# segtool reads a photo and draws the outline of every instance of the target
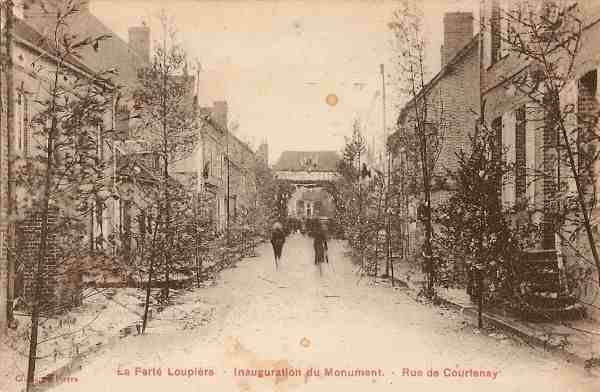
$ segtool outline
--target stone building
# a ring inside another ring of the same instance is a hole
[[[47,98],[45,91],[40,88],[40,69],[50,70],[56,65],[56,58],[53,54],[54,50],[41,34],[24,20],[16,19],[14,23],[12,52],[13,100],[8,102],[14,116],[11,139],[13,148],[15,170],[28,158],[32,157],[44,147],[39,145],[32,133],[30,121],[42,108],[36,103]],[[33,257],[37,248],[35,235],[40,229],[39,219],[32,215],[25,203],[24,190],[16,185],[13,197],[17,205],[10,220],[21,219],[15,230],[15,244],[19,257]],[[16,292],[30,298],[33,272],[27,268],[33,265],[25,260],[25,268],[19,271],[15,269],[11,272],[12,279],[2,279],[3,285],[8,284],[10,288],[9,296],[14,298]],[[3,147],[0,151],[0,158],[3,175],[1,188],[3,224],[7,224],[6,203],[8,198],[7,183],[15,178],[9,178],[7,170],[8,155],[6,145],[8,134],[7,123],[2,123],[2,135]],[[78,59],[70,57],[65,66],[65,77],[87,78],[93,80],[94,71]],[[44,271],[48,282],[58,283],[51,277],[57,272],[57,255],[53,249],[56,238],[52,237],[50,243]],[[5,277],[7,263],[6,234],[7,225],[2,230],[2,270]],[[107,113],[103,120],[107,130],[111,125],[112,113]],[[2,87],[6,87],[6,71],[2,76]],[[46,285],[46,290],[60,289],[53,285]],[[56,297],[48,291],[43,297],[48,298]],[[3,295],[8,291],[3,289]],[[3,307],[7,301],[2,301]],[[6,89],[3,93],[5,97]]]
[[[443,45],[441,49],[442,59],[441,69],[416,96],[412,98],[402,107],[398,119],[399,130],[391,137],[403,139],[403,134],[413,132],[415,125],[415,101],[419,109],[425,105],[428,111],[428,122],[429,130],[437,132],[441,137],[441,147],[432,180],[433,186],[432,201],[434,205],[447,196],[450,186],[445,182],[448,170],[456,170],[458,166],[456,152],[461,150],[469,151],[469,136],[474,130],[478,120],[480,108],[479,75],[479,35],[474,35],[473,26],[474,22],[472,13],[457,12],[445,14],[443,19],[444,31]],[[407,226],[408,235],[405,239],[413,254],[418,250],[423,229],[416,223],[418,206],[421,204],[422,194],[414,194],[409,201],[407,210],[411,223]],[[417,169],[406,162],[406,152],[398,152],[393,161],[395,171],[399,173],[407,188],[413,175],[419,178],[420,174],[413,171]]]
[[[542,240],[535,248],[556,264],[556,257],[561,268],[571,268],[577,263],[570,250],[563,246],[551,215],[559,206],[553,202],[555,191],[559,188],[568,193],[575,194],[574,180],[564,160],[557,162],[555,151],[558,140],[547,125],[551,117],[520,92],[510,81],[514,76],[524,72],[535,73],[535,66],[513,51],[513,47],[505,38],[519,29],[519,24],[504,16],[520,11],[527,3],[520,1],[484,0],[481,6],[482,19],[487,29],[483,32],[481,92],[485,110],[483,114],[486,124],[496,132],[499,145],[503,145],[506,150],[504,159],[515,165],[515,171],[506,180],[502,190],[502,200],[505,206],[513,206],[517,203],[524,203],[533,213],[534,220],[542,225]],[[544,6],[552,3],[565,7],[577,3],[579,15],[582,21],[581,45],[573,66],[573,79],[566,81],[560,97],[560,105],[563,109],[572,104],[580,120],[585,113],[598,114],[598,68],[600,64],[600,44],[597,39],[600,35],[600,3],[593,0],[583,1],[535,2],[531,12],[544,12]],[[600,317],[597,309],[600,304],[597,292],[597,272],[581,285],[582,301],[591,304],[588,308],[589,314],[596,318]],[[586,253],[587,241],[583,235],[576,241],[579,251]],[[595,234],[597,231],[598,204],[591,206]],[[595,174],[600,169],[596,162]],[[565,66],[557,62],[558,67]]]
[[[222,232],[227,229],[228,219],[230,224],[239,220],[256,204],[257,196],[256,180],[254,169],[257,162],[255,152],[244,142],[239,139],[228,128],[228,107],[226,101],[215,101],[212,107],[199,108],[205,124],[198,131],[200,135],[199,141],[191,156],[174,164],[171,171],[175,174],[186,174],[192,176],[197,187],[197,191],[208,203],[208,212],[216,230]]]
[[[44,1],[45,11],[40,8],[42,3],[28,0],[16,1],[12,51],[14,98],[9,104],[14,115],[13,132],[11,136],[14,156],[21,157],[31,156],[37,147],[31,134],[29,121],[35,116],[38,110],[34,100],[41,99],[35,66],[51,69],[55,61],[52,48],[47,38],[51,32],[51,27],[55,21],[56,10],[66,4],[61,0]],[[82,38],[108,35],[112,38],[101,41],[97,51],[91,49],[85,50],[81,58],[70,58],[66,65],[69,73],[80,78],[91,78],[96,72],[110,68],[117,69],[119,74],[113,76],[111,82],[116,85],[134,86],[138,69],[148,63],[149,49],[149,31],[143,26],[130,31],[130,44],[121,39],[89,11],[89,2],[82,0],[79,6],[80,10],[69,19],[69,30]],[[7,145],[9,136],[6,122],[2,121],[0,130],[0,324],[3,324],[7,311],[7,294],[14,299],[15,288],[22,290],[27,286],[23,276],[17,276],[16,272],[12,271],[12,279],[7,280],[7,231],[8,227],[7,204],[7,186],[9,181],[7,167],[8,154]],[[117,129],[126,136],[129,127],[126,113],[129,89],[125,87],[120,100],[113,96],[115,102],[119,101],[126,104],[118,107],[115,104],[103,120],[103,129]],[[25,255],[35,244],[30,234],[36,232],[38,223],[34,217],[27,217],[26,211],[21,211],[24,218],[21,223],[24,242],[27,249],[22,250]],[[114,227],[114,217],[109,212],[116,208],[106,208],[101,213],[98,222],[90,224],[90,238],[95,235],[96,226]],[[102,154],[112,154],[115,140],[100,140]],[[6,98],[6,72],[2,72],[2,96]],[[2,119],[6,119],[6,112],[2,112]],[[53,265],[50,260],[47,265]],[[6,285],[11,286],[7,291]]]
[[[334,206],[332,197],[325,188],[326,184],[337,179],[337,165],[340,158],[337,152],[333,151],[283,151],[273,169],[278,180],[290,182],[296,189],[288,200],[287,209],[288,217],[303,220],[311,218],[325,217],[332,218],[334,213]]]

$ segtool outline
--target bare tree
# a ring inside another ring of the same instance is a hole
[[[434,297],[435,267],[432,244],[433,233],[432,216],[432,187],[436,172],[436,163],[441,152],[444,138],[445,122],[444,106],[442,97],[435,92],[428,89],[428,74],[426,64],[426,43],[423,28],[421,11],[415,2],[407,0],[394,12],[393,19],[389,26],[396,36],[396,49],[398,53],[398,63],[403,91],[410,99],[407,105],[407,111],[404,116],[399,116],[398,121],[402,142],[406,147],[408,157],[420,171],[420,189],[423,196],[423,200],[419,210],[424,225],[425,233],[423,248],[423,255],[428,276],[426,291],[428,297]]]
[[[165,283],[164,296],[168,300],[171,268],[171,251],[175,241],[175,217],[172,210],[173,197],[169,183],[171,179],[169,169],[177,161],[190,155],[199,137],[197,115],[192,93],[193,89],[193,78],[189,76],[186,53],[177,42],[174,30],[165,13],[160,16],[163,29],[163,39],[157,46],[151,64],[139,74],[139,87],[134,91],[135,109],[134,116],[138,118],[136,136],[145,142],[156,156],[160,157],[161,165],[160,187],[162,196],[159,201],[160,217],[163,223],[163,231],[166,236],[166,248],[162,251]]]
[[[386,183],[383,173],[367,167],[364,156],[366,152],[366,142],[362,134],[360,124],[357,120],[353,125],[352,136],[347,138],[342,157],[338,164],[339,179],[328,188],[334,199],[336,211],[349,243],[356,252],[361,262],[361,272],[370,275],[376,275],[378,271],[378,264],[380,256],[380,250],[385,247],[379,237],[379,233],[386,225],[384,205],[386,194]]]
[[[33,61],[32,72],[37,84],[37,91],[20,91],[19,98],[22,104],[26,99],[33,114],[25,123],[30,135],[26,142],[31,144],[19,154],[15,154],[13,173],[16,179],[15,210],[19,214],[13,214],[14,224],[30,222],[40,225],[39,231],[30,232],[38,247],[30,252],[23,248],[17,253],[17,245],[8,251],[15,256],[25,254],[24,267],[33,270],[29,293],[25,298],[31,312],[27,390],[33,388],[38,347],[38,330],[40,316],[58,312],[64,308],[55,292],[51,298],[44,294],[48,279],[47,270],[54,265],[63,282],[72,278],[78,280],[79,274],[70,277],[67,271],[90,256],[85,237],[86,220],[99,199],[106,196],[106,169],[104,155],[105,142],[112,130],[104,125],[103,119],[112,106],[116,90],[108,80],[112,72],[93,72],[79,61],[81,51],[90,48],[97,51],[107,36],[80,37],[69,30],[69,19],[80,10],[70,2],[52,17],[51,32],[37,44],[48,50]],[[71,306],[77,302],[77,281],[75,284]],[[48,266],[48,259],[55,261]]]

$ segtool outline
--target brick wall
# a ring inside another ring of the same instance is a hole
[[[446,65],[457,53],[469,43],[473,36],[473,14],[469,12],[455,12],[451,13],[446,13],[443,18],[444,30],[444,41],[441,52],[442,56],[442,67]]]
[[[446,175],[446,169],[455,170],[459,167],[456,154],[460,149],[468,151],[470,146],[469,136],[474,131],[479,111],[479,78],[478,45],[474,44],[459,61],[450,65],[444,72],[443,76],[434,83],[428,95],[428,121],[437,125],[439,129],[443,134],[443,144],[436,167],[436,173],[442,176]],[[407,119],[404,125],[408,128],[414,119],[413,111],[409,109]]]
[[[596,95],[597,93],[598,73],[596,69],[592,69],[583,75],[583,76],[578,82],[577,108],[578,114],[578,123],[581,128],[579,135],[580,140],[586,146],[587,150],[585,154],[589,157],[597,155],[598,146],[598,142],[590,143],[588,137],[592,135],[594,131],[588,131],[589,127],[597,127],[596,122],[598,114],[599,103]],[[586,308],[589,316],[594,319],[600,321],[600,297],[598,293],[597,283],[598,279],[597,271],[593,269],[592,275],[589,280],[580,283],[583,289],[581,290],[582,296],[581,300],[586,304]],[[580,169],[585,173],[592,173],[591,181],[595,182],[597,192],[600,186],[598,178],[600,175],[600,162],[595,162],[593,167],[584,167],[583,162],[579,161]],[[578,247],[589,260],[593,257],[591,253],[587,238],[584,233],[580,233],[577,243]],[[594,192],[593,185],[590,181],[585,181],[590,178],[587,176],[582,176],[583,184],[586,188],[587,201],[591,205]],[[597,217],[599,213],[598,207],[598,202],[596,202],[596,207],[592,210],[593,216],[592,221],[597,221]],[[597,229],[593,230],[596,243],[600,243],[600,236]],[[577,258],[566,259],[570,268],[576,263]]]
[[[578,118],[578,123],[580,127],[578,136],[583,148],[577,152],[583,155],[583,159],[578,160],[580,170],[585,173],[592,173],[592,176],[596,177],[595,181],[597,181],[597,175],[595,175],[593,168],[585,165],[585,163],[590,161],[595,155],[598,148],[598,142],[590,142],[590,138],[594,137],[599,105],[596,97],[597,91],[597,70],[594,69],[585,74],[578,82],[577,106]],[[586,180],[586,193],[590,195],[593,193],[592,183]],[[585,180],[590,179],[586,175]]]
[[[22,234],[18,245],[18,249],[24,263],[24,297],[27,304],[33,305],[35,297],[35,285],[37,273],[37,262],[39,251],[42,222],[41,215],[37,213],[28,213],[25,218],[19,225],[19,230]],[[52,228],[57,223],[57,215],[54,211],[48,218],[48,237],[46,255],[40,272],[42,276],[40,296],[42,309],[55,308],[58,304],[58,267],[59,257],[57,245],[57,236]]]

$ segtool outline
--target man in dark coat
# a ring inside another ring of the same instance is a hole
[[[282,225],[277,221],[273,226],[271,233],[271,241],[273,248],[275,260],[275,265],[278,269],[278,262],[281,257],[283,245],[285,241],[285,234]]]
[[[326,261],[329,262],[326,258],[327,246],[327,239],[325,231],[319,222],[315,225],[315,229],[313,233],[315,257],[315,264],[319,265],[320,264]]]

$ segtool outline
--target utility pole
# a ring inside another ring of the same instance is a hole
[[[410,245],[410,237],[408,219],[408,212],[409,208],[408,203],[407,187],[405,183],[407,176],[407,164],[406,149],[403,147],[401,147],[400,152],[400,161],[401,183],[401,198],[400,202],[401,206],[400,209],[402,218],[402,226],[401,224],[402,235],[401,235],[403,247],[403,260],[406,261],[409,255]]]
[[[168,183],[169,179],[168,167],[169,163],[169,139],[167,117],[167,77],[170,75],[167,75],[167,43],[166,32],[163,30],[163,47],[162,70],[162,111],[163,159],[163,184],[165,216],[165,225],[169,248],[165,253],[165,300],[168,300],[169,295],[170,277],[170,268],[172,245],[172,234],[170,206]]]
[[[230,168],[229,145],[229,131],[225,123],[226,141],[226,157],[227,163],[226,170],[227,170],[226,189],[226,244],[229,245],[230,239]]]
[[[391,184],[390,178],[391,170],[391,152],[388,146],[389,139],[386,124],[386,100],[385,71],[384,64],[380,64],[380,68],[382,80],[382,122],[385,144],[384,148],[385,148],[387,155],[387,166],[386,183],[385,206],[386,234],[386,275],[392,277],[392,285],[394,284],[393,279],[393,267],[391,261],[391,240],[390,236],[391,220],[389,209],[390,184]]]
[[[7,0],[4,2],[5,12],[5,52],[3,70],[6,76],[6,98],[7,162],[7,185],[6,212],[8,220],[7,242],[6,246],[7,266],[7,299],[6,297],[7,325],[13,324],[13,311],[15,264],[15,222],[13,221],[15,210],[15,177],[13,172],[13,168],[15,157],[15,148],[14,143],[15,139],[14,130],[14,80],[12,54],[13,5],[13,0]]]

